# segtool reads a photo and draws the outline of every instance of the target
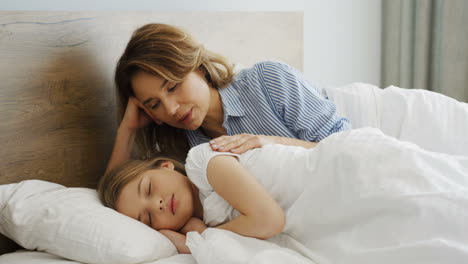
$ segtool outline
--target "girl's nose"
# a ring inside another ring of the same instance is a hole
[[[156,206],[159,211],[165,212],[167,205],[168,204],[164,201],[162,200],[164,199],[159,199],[155,202],[157,203]]]

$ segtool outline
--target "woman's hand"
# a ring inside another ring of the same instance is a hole
[[[146,126],[153,121],[151,117],[146,113],[144,107],[135,97],[131,96],[128,101],[124,116],[121,123],[121,127],[123,126],[128,129],[135,130]]]
[[[201,234],[201,233],[207,229],[207,227],[204,223],[203,221],[198,218],[194,217],[191,217],[180,231],[181,233],[185,234],[191,231],[195,231]]]
[[[251,149],[259,148],[267,144],[281,143],[278,140],[279,137],[261,135],[257,135],[242,133],[244,134],[240,134],[231,136],[222,136],[214,139],[210,141],[210,145],[213,150],[221,152],[230,152],[234,153],[239,154],[243,153]]]
[[[179,254],[191,254],[190,249],[186,246],[185,241],[186,243],[186,236],[180,233],[170,230],[166,229],[162,229],[158,231],[170,240],[175,246]]]
[[[222,136],[214,139],[209,142],[212,149],[213,150],[221,152],[230,152],[238,154],[241,154],[251,149],[260,148],[265,145],[270,144],[279,144],[293,146],[298,146],[303,147],[309,149],[314,147],[318,144],[314,142],[310,142],[294,138],[291,138],[275,136],[255,135],[242,133],[244,134],[240,134],[231,136]]]

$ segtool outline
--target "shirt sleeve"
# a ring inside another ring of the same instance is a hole
[[[300,72],[292,67],[284,63],[272,61],[266,61],[253,66],[257,67],[264,91],[267,97],[269,97],[274,109],[283,120],[286,126],[297,135],[298,138],[306,141],[317,142],[333,133],[352,128],[347,118],[339,116],[336,111],[336,107],[334,103],[322,95],[320,90],[308,83]]]
[[[209,191],[213,189],[209,182],[207,178],[207,167],[209,162],[213,157],[221,155],[234,156],[238,158],[240,157],[240,155],[228,152],[220,152],[212,150],[208,143],[204,143],[192,148],[189,152],[187,156],[185,167],[187,175],[191,182],[201,190]]]

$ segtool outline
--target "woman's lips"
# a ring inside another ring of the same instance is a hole
[[[190,122],[192,118],[192,110],[191,108],[188,112],[188,113],[185,114],[184,117],[179,120],[179,122],[185,125],[186,124]]]

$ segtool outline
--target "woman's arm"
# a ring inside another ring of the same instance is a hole
[[[234,153],[242,153],[250,149],[273,143],[286,145],[301,146],[306,148],[310,148],[327,136],[333,133],[351,128],[349,120],[341,116],[337,113],[335,104],[330,100],[323,96],[321,90],[310,85],[305,79],[302,73],[286,64],[278,62],[268,61],[259,63],[254,66],[260,83],[258,89],[264,92],[258,95],[266,97],[262,100],[266,100],[274,113],[281,119],[283,124],[295,135],[295,139],[282,137],[267,137],[276,135],[274,131],[267,135],[237,135],[229,137],[221,137],[213,140],[212,149],[218,151],[223,152],[230,151]]]
[[[126,161],[130,159],[133,146],[135,137],[136,131],[121,125],[118,129],[112,153],[105,172],[106,174],[114,168]]]
[[[117,166],[130,159],[136,133],[138,129],[147,125],[151,122],[151,118],[144,112],[143,107],[139,101],[135,97],[130,97],[128,101],[126,109],[124,115],[117,131],[117,135],[115,141],[113,150],[105,173],[107,173]]]
[[[238,161],[234,156],[215,156],[209,161],[207,171],[208,181],[217,193],[227,201],[231,205],[240,212],[240,215],[231,221],[216,227],[237,233],[241,235],[263,239],[267,239],[283,231],[285,220],[284,211],[263,187],[257,181]]]

